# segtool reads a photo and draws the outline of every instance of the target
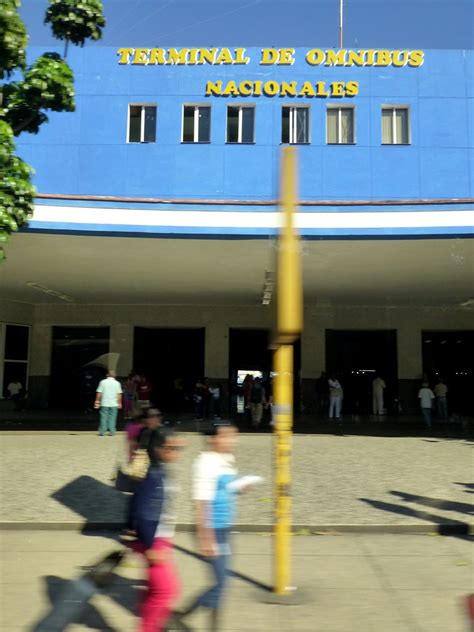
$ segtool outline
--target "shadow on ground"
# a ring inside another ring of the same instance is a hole
[[[436,532],[441,535],[460,537],[464,539],[474,540],[470,535],[470,524],[461,520],[450,518],[434,513],[429,512],[417,506],[413,507],[402,504],[398,504],[366,498],[358,498],[362,501],[379,510],[416,518],[432,523]],[[469,515],[474,515],[474,509],[472,504],[436,498],[427,497],[400,491],[392,490],[389,493],[408,503],[445,511],[452,511],[458,513],[463,513]],[[469,487],[465,491],[470,492],[471,484],[459,483],[455,483]]]

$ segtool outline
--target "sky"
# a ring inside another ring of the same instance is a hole
[[[88,42],[87,46],[140,47],[210,46],[339,48],[339,0],[102,0],[107,24],[101,41],[97,43]],[[474,0],[344,0],[344,48],[425,49],[474,49]],[[46,46],[59,43],[51,37],[50,27],[42,25],[47,4],[47,0],[22,0],[22,15],[28,27],[31,45]]]

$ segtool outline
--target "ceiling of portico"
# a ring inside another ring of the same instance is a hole
[[[269,239],[253,240],[170,239],[80,236],[22,233],[11,238],[7,248],[7,260],[0,268],[0,298],[31,303],[63,303],[60,299],[26,285],[33,283],[69,296],[77,303],[94,304],[160,304],[257,305],[261,302],[265,271],[272,268],[274,244]],[[304,288],[307,303],[329,302],[335,304],[382,305],[458,305],[474,296],[474,239],[430,239],[426,240],[303,241]]]

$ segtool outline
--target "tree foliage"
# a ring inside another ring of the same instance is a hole
[[[30,65],[26,65],[27,30],[18,12],[20,0],[0,0],[0,93],[0,262],[4,257],[3,247],[11,233],[18,230],[33,214],[35,190],[31,182],[33,170],[15,154],[14,137],[24,132],[36,134],[48,119],[46,111],[64,111],[71,112],[75,110],[73,76],[71,68],[57,53],[46,52]],[[83,46],[86,39],[97,40],[101,38],[105,20],[102,14],[102,2],[98,0],[50,0],[50,5],[46,13],[45,23],[50,23],[55,37]]]
[[[77,45],[83,46],[86,39],[99,40],[102,35],[102,29],[105,25],[105,20],[102,14],[103,8],[101,0],[50,0],[50,5],[46,13],[45,23],[50,23],[54,35],[59,39],[69,41]]]
[[[0,0],[0,80],[9,75],[16,69],[24,69],[25,65],[25,60],[27,40],[27,35],[25,26],[18,13],[17,8],[19,4],[18,0]]]

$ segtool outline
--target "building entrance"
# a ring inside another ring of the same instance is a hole
[[[100,380],[105,377],[107,366],[100,361],[101,356],[109,352],[109,327],[73,327],[55,326],[53,330],[51,378],[50,405],[54,408],[92,412],[96,389]]]
[[[471,391],[473,383],[474,331],[422,331],[423,362],[424,372],[432,388],[439,378],[443,378],[448,387],[448,412],[456,414],[472,414],[473,410]]]
[[[332,373],[339,377],[344,391],[343,411],[347,413],[359,414],[367,414],[372,413],[372,382],[378,374],[386,383],[387,387],[384,393],[384,402],[387,412],[394,412],[395,400],[398,396],[397,379],[397,341],[396,330],[326,330],[326,367],[329,377]]]
[[[269,329],[229,329],[229,360],[230,408],[232,413],[245,414],[244,389],[244,380],[246,375],[261,377],[268,397],[272,394],[273,351],[269,349],[270,335]],[[300,340],[294,346],[294,388],[295,411],[299,411],[301,398],[300,393],[300,381],[301,349]]]
[[[149,328],[135,327],[134,334],[134,370],[144,373],[152,385],[152,401],[166,412],[172,411],[176,413],[192,411],[192,395],[196,381],[204,376],[205,328]]]

